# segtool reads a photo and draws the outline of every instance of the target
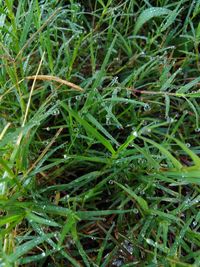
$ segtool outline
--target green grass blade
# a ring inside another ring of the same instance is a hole
[[[28,213],[26,216],[27,219],[32,221],[36,223],[40,223],[38,224],[43,225],[41,224],[46,225],[54,227],[58,227],[60,225],[54,221],[53,220],[48,218],[49,219],[44,218],[33,213]]]
[[[85,120],[79,116],[79,114],[74,111],[70,109],[69,109],[62,101],[61,106],[71,114],[85,129],[91,136],[95,138],[104,146],[113,154],[115,154],[115,151],[112,146],[110,142],[105,138],[93,127]]]
[[[16,215],[11,215],[5,216],[1,218],[0,219],[0,226],[4,226],[3,225],[11,223],[16,221],[20,221],[22,220],[24,216],[20,214],[18,215],[14,214]]]
[[[116,184],[132,197],[134,198],[142,209],[143,211],[148,212],[149,208],[147,202],[141,197],[135,194],[131,189],[132,188],[128,188],[124,186],[119,183],[115,182]]]
[[[17,247],[16,251],[11,254],[7,256],[9,261],[11,262],[15,262],[16,261],[25,254],[33,248],[38,245],[46,241],[50,238],[54,236],[54,234],[46,234],[45,236],[37,237],[33,238],[32,240],[28,241],[21,245]]]
[[[190,82],[185,85],[180,87],[181,88],[177,90],[177,93],[186,93],[200,82],[200,77],[199,77],[195,79],[194,79]]]
[[[184,151],[185,151],[187,155],[189,155],[191,159],[192,159],[195,166],[199,168],[200,168],[200,158],[189,148],[183,143],[177,139],[172,137],[169,138],[172,138],[183,150]]]
[[[96,126],[96,128],[100,130],[106,137],[110,139],[110,141],[111,141],[118,146],[119,144],[110,134],[95,118],[90,114],[88,113],[86,116],[89,121],[94,125]]]
[[[160,7],[152,7],[147,9],[146,9],[142,11],[137,20],[134,29],[134,34],[136,35],[138,32],[146,22],[153,18],[158,17],[160,17],[164,15],[167,15],[172,11],[166,8]]]
[[[170,160],[174,166],[174,167],[178,169],[182,169],[183,166],[182,165],[170,152],[161,145],[149,139],[144,137],[139,137],[142,139],[147,142],[151,144],[160,150],[161,153],[166,156],[166,158]]]
[[[177,236],[170,250],[169,255],[170,256],[175,256],[177,252],[178,248],[182,241],[182,239],[183,239],[186,232],[189,228],[190,225],[193,220],[193,216],[192,218],[190,218],[181,230],[179,234]]]

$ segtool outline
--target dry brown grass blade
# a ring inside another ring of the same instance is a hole
[[[79,86],[66,80],[64,80],[58,77],[49,75],[32,75],[34,76],[29,76],[25,77],[25,79],[32,80],[36,79],[37,80],[50,81],[54,81],[59,83],[70,87],[78,91],[84,92],[83,91],[85,90]]]

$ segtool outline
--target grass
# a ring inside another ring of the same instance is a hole
[[[200,26],[199,22],[200,2],[192,0],[173,1],[169,0],[136,1],[132,0],[46,1],[18,1],[6,0],[0,2],[0,161],[0,266],[102,266],[164,266],[168,267],[191,266],[200,266],[200,186],[200,121],[199,92],[200,80],[199,76],[200,66],[199,48],[200,38]]]

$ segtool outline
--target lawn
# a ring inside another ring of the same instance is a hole
[[[176,267],[200,267],[200,100],[200,1],[190,0],[65,0],[17,0],[0,0],[0,267],[30,266],[121,267],[147,266]]]

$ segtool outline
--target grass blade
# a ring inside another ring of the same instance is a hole
[[[138,32],[146,22],[153,18],[158,17],[160,17],[164,15],[167,15],[172,11],[166,8],[160,7],[152,7],[147,9],[146,9],[143,11],[142,11],[137,20],[134,29],[134,34],[136,35]]]
[[[73,110],[68,108],[66,104],[62,102],[61,105],[61,106],[71,114],[85,129],[92,137],[94,137],[105,147],[113,154],[115,154],[115,150],[113,148],[110,142],[105,138],[93,127],[85,120],[79,116],[79,114],[74,111]]]

